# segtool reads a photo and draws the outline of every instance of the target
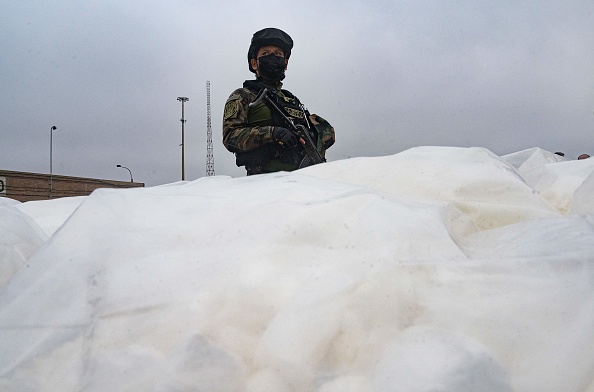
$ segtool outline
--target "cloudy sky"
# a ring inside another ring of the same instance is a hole
[[[135,180],[152,186],[181,180],[181,106],[177,96],[190,97],[185,106],[185,180],[192,180],[206,175],[207,94],[205,82],[210,81],[215,174],[241,176],[246,172],[235,165],[233,156],[221,144],[222,113],[226,97],[252,75],[248,70],[246,54],[252,34],[263,27],[279,27],[291,35],[295,42],[284,85],[312,111],[328,119],[336,129],[337,143],[328,153],[329,160],[394,154],[418,145],[481,146],[501,155],[533,147],[565,152],[572,160],[582,153],[594,154],[594,4],[591,0],[553,1],[474,1],[362,0],[285,2],[268,0],[250,1],[59,0],[49,1],[9,0],[2,3],[0,15],[0,169],[31,172],[49,173],[50,127],[58,127],[53,133],[53,174],[128,181],[129,173],[116,164],[130,168]]]

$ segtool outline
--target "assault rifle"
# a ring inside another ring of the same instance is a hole
[[[302,125],[296,125],[274,101],[270,96],[271,93],[265,87],[258,95],[255,101],[249,104],[249,108],[258,105],[260,102],[265,101],[271,109],[278,113],[288,129],[298,137],[305,141],[303,147],[305,151],[305,156],[299,164],[299,168],[305,167],[321,163],[327,161],[321,155],[311,137],[309,131],[311,130],[310,121],[302,104],[301,107],[302,111],[307,128]]]

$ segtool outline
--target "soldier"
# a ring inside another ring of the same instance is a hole
[[[333,127],[323,118],[304,109],[297,97],[281,88],[293,44],[291,37],[283,31],[275,28],[266,28],[255,33],[252,38],[247,57],[249,70],[256,75],[256,79],[244,81],[242,88],[235,90],[226,101],[223,122],[223,143],[229,151],[235,153],[237,166],[245,166],[248,175],[284,171],[292,171],[304,165],[306,152],[304,148],[305,140],[287,127],[286,121],[263,100],[250,107],[264,89],[267,89],[275,103],[285,115],[296,124],[304,126],[322,157],[335,140]]]

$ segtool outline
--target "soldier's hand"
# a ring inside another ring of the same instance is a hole
[[[286,148],[291,148],[296,146],[298,142],[301,142],[300,138],[297,137],[294,133],[289,130],[285,128],[274,126],[272,133],[272,139],[279,144]]]

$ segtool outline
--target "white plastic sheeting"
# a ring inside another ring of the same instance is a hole
[[[592,203],[594,160],[561,161],[539,148],[499,157],[481,148],[419,147],[391,156],[338,161],[293,172],[233,179],[221,176],[144,189],[98,190],[89,197],[17,204],[5,202],[0,206],[0,283],[0,390],[5,391],[398,391],[409,392],[434,391],[594,391],[594,207]]]

